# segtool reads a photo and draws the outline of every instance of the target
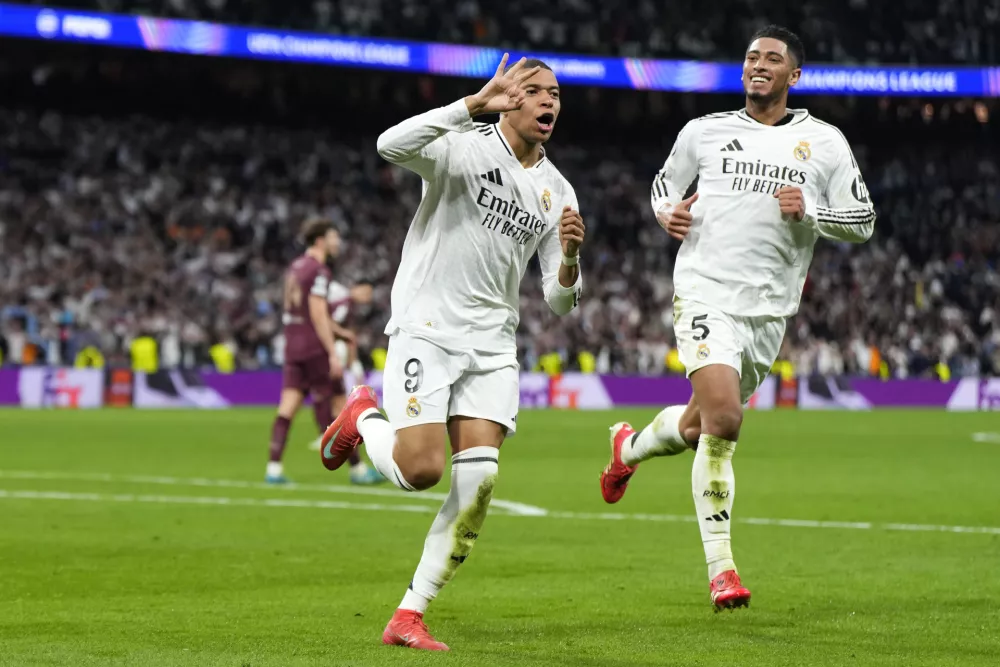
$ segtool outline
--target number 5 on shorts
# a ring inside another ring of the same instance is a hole
[[[407,393],[412,394],[417,392],[422,384],[423,371],[422,362],[415,358],[411,358],[404,364],[404,373],[407,379],[404,384],[404,388]]]
[[[692,340],[699,341],[703,341],[709,336],[710,330],[708,326],[702,323],[709,318],[707,315],[702,315],[693,317],[691,326],[691,328],[700,332],[699,334],[694,336]]]

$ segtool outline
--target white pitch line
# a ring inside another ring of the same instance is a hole
[[[847,522],[748,517],[734,519],[735,523],[766,526],[805,528],[899,531],[910,532],[940,532],[986,534],[1000,535],[1000,527],[980,526],[956,526],[892,523],[881,524],[868,522]],[[552,511],[547,513],[545,517],[575,520],[629,520],[682,523],[697,523],[697,519],[691,515],[600,513],[585,513]]]
[[[311,491],[387,497],[404,497],[410,500],[445,501],[448,494],[431,492],[422,492],[418,494],[397,489],[384,489],[356,486],[308,484],[297,484],[275,485],[244,480],[234,480],[199,478],[182,478],[165,476],[119,475],[107,473],[91,473],[46,471],[0,470],[0,478],[40,480],[58,480],[109,483],[141,484],[222,488],[258,489],[277,492],[296,491]],[[547,512],[543,508],[518,502],[499,499],[493,499],[490,506],[516,515],[533,516],[543,516]]]
[[[391,505],[283,498],[275,499],[151,495],[85,493],[60,492],[56,491],[10,490],[0,489],[0,499],[19,499],[135,503],[177,504],[258,507],[286,507],[418,513],[436,513],[436,509],[429,506],[395,504]]]
[[[974,442],[996,444],[1000,444],[1000,433],[996,432],[979,432],[971,434]]]
[[[435,513],[436,509],[430,506],[416,505],[362,503],[282,498],[272,499],[250,498],[81,493],[55,491],[15,490],[0,489],[0,499],[54,500],[104,502],[175,504],[257,507],[281,507],[419,513]],[[1000,535],[1000,527],[931,525],[894,523],[844,522],[763,518],[734,519],[738,523],[766,526],[805,528],[902,531],[907,532],[935,532]],[[505,513],[500,516],[539,517],[574,520],[635,521],[696,523],[695,517],[688,515],[605,513],[586,513],[542,510],[543,514],[525,514]]]

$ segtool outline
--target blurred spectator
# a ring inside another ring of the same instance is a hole
[[[365,361],[377,367],[383,359],[389,291],[405,234],[421,194],[417,178],[381,161],[373,140],[388,124],[466,93],[470,82],[320,68],[283,68],[235,63],[116,52],[34,50],[5,44],[7,66],[0,74],[7,96],[0,111],[0,332],[5,363],[76,363],[84,349],[98,351],[107,367],[131,367],[136,338],[151,337],[152,363],[160,367],[212,367],[225,345],[236,368],[279,366],[284,356],[280,322],[282,270],[298,252],[293,235],[303,217],[317,213],[333,219],[344,234],[345,248],[334,270],[340,282],[369,281],[374,287],[372,304],[358,309],[353,323]],[[781,360],[800,374],[822,372],[911,377],[960,376],[1000,372],[1000,146],[988,120],[996,104],[968,100],[795,99],[820,117],[837,123],[851,140],[879,213],[875,239],[863,247],[819,242],[798,316],[790,324]],[[580,309],[569,318],[554,318],[543,300],[536,264],[524,280],[518,341],[522,367],[624,373],[677,373],[671,314],[673,255],[677,249],[649,212],[649,185],[683,122],[696,115],[741,105],[738,98],[569,88],[550,155],[577,190],[589,235],[583,251],[587,285]]]
[[[219,363],[221,346],[232,351],[236,367],[276,365],[280,357],[280,272],[295,251],[291,234],[299,220],[312,211],[326,214],[343,228],[350,248],[336,269],[342,280],[373,279],[377,296],[360,321],[366,349],[380,344],[394,265],[419,194],[419,184],[405,173],[353,148],[307,132],[244,126],[208,127],[136,117],[120,120],[0,111],[0,128],[10,160],[0,212],[9,225],[0,275],[0,301],[5,307],[4,334],[8,364],[23,360],[28,342],[38,345],[40,362],[73,364],[79,351],[91,346],[106,354],[129,351],[136,365],[169,367]],[[799,315],[788,329],[789,350],[797,372],[878,374],[883,360],[897,376],[932,377],[940,361],[956,376],[996,371],[1000,301],[997,255],[1000,241],[1000,173],[996,155],[975,153],[975,148],[926,145],[903,150],[865,168],[880,215],[877,240],[861,248],[819,242]],[[519,342],[525,367],[577,367],[583,352],[589,368],[617,372],[665,373],[671,348],[672,245],[648,215],[648,174],[637,173],[637,161],[599,144],[588,151],[579,146],[559,152],[556,162],[577,188],[588,224],[587,295],[578,313],[563,321],[549,315],[535,271],[524,282]],[[340,187],[312,187],[318,173]],[[226,331],[218,341],[208,333]]]

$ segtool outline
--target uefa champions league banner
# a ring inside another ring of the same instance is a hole
[[[970,378],[944,383],[932,380],[897,380],[887,381],[859,378],[805,378],[784,382],[771,375],[748,402],[749,409],[767,410],[782,406],[804,409],[866,410],[880,408],[943,408],[951,410],[1000,410],[1000,378],[986,379]],[[659,407],[687,402],[691,395],[690,383],[684,378],[676,376],[621,376],[568,373],[552,378],[542,373],[525,372],[520,375],[520,404],[522,409],[549,408],[589,410],[622,407]],[[259,371],[224,374],[211,372],[181,373],[169,372],[170,382],[147,383],[136,373],[135,406],[221,407],[277,404],[281,388],[281,371]],[[381,399],[383,375],[376,370],[363,378],[345,377],[347,387],[363,381],[372,386]],[[160,397],[154,399],[153,384]]]
[[[8,370],[0,371],[0,404],[12,403],[29,408],[62,408],[69,409],[95,408],[103,406],[104,388],[104,371],[88,369],[37,367],[28,367],[18,370]]]
[[[687,402],[691,394],[690,384],[683,377],[624,377],[569,373],[554,378],[542,373],[525,372],[520,375],[520,405],[522,409],[545,408],[580,409],[607,409],[618,406],[660,406]],[[214,400],[233,406],[256,405],[276,405],[280,396],[281,373],[277,371],[263,372],[240,372],[232,374],[201,373],[198,378],[204,396],[211,392]],[[773,378],[769,378],[755,397],[751,399],[750,406],[759,409],[774,408],[777,385]],[[373,387],[381,400],[383,381],[382,373],[376,371],[368,374],[364,381]],[[136,379],[136,406],[152,404],[141,381]],[[346,377],[348,387],[355,383],[355,378]]]
[[[161,371],[150,374],[120,370],[108,370],[34,367],[20,368],[0,368],[0,406],[70,409],[93,408],[104,406],[215,409],[240,406],[277,406],[282,384],[281,371],[245,371],[228,374],[187,370]],[[1000,411],[1000,378],[970,378],[944,383],[932,380],[887,380],[817,377],[786,381],[770,376],[747,404],[750,409],[793,407],[800,409],[868,410],[882,408],[925,408]],[[522,373],[520,380],[521,409],[548,408],[588,410],[621,407],[656,407],[684,403],[691,397],[690,385],[684,377],[610,376],[569,373],[553,378],[541,373]],[[364,381],[374,387],[381,398],[382,374],[374,371],[363,378],[345,377],[347,387]]]
[[[20,405],[19,389],[18,385],[19,381],[19,370],[15,368],[0,368],[0,406],[15,406]]]
[[[944,382],[927,379],[897,380],[888,381],[860,378],[802,377],[798,382],[798,408],[803,409],[821,409],[866,410],[891,407],[927,408],[944,408],[955,411],[984,410],[1000,410],[1000,378],[964,378],[958,381]]]

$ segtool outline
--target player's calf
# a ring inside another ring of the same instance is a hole
[[[402,428],[397,431],[376,407],[369,407],[357,418],[357,428],[373,465],[380,474],[400,489],[411,491],[425,490],[436,485],[442,477],[445,463],[445,429],[443,424],[424,424]]]
[[[483,527],[498,477],[498,449],[488,446],[477,446],[457,452],[452,458],[451,489],[432,525],[425,542],[423,555],[397,613],[407,611],[422,615],[439,592],[454,576],[459,568],[469,557]]]
[[[677,405],[665,408],[639,433],[627,440],[621,450],[621,461],[628,466],[634,466],[651,458],[663,456],[673,456],[688,450],[697,439],[690,442],[686,439],[683,420],[690,406]]]
[[[736,569],[731,548],[731,525],[735,491],[735,478],[732,461],[743,417],[738,373],[733,367],[716,365],[697,370],[691,377],[696,401],[700,407],[702,431],[692,466],[692,492],[705,553],[709,579],[713,580],[721,574]]]

